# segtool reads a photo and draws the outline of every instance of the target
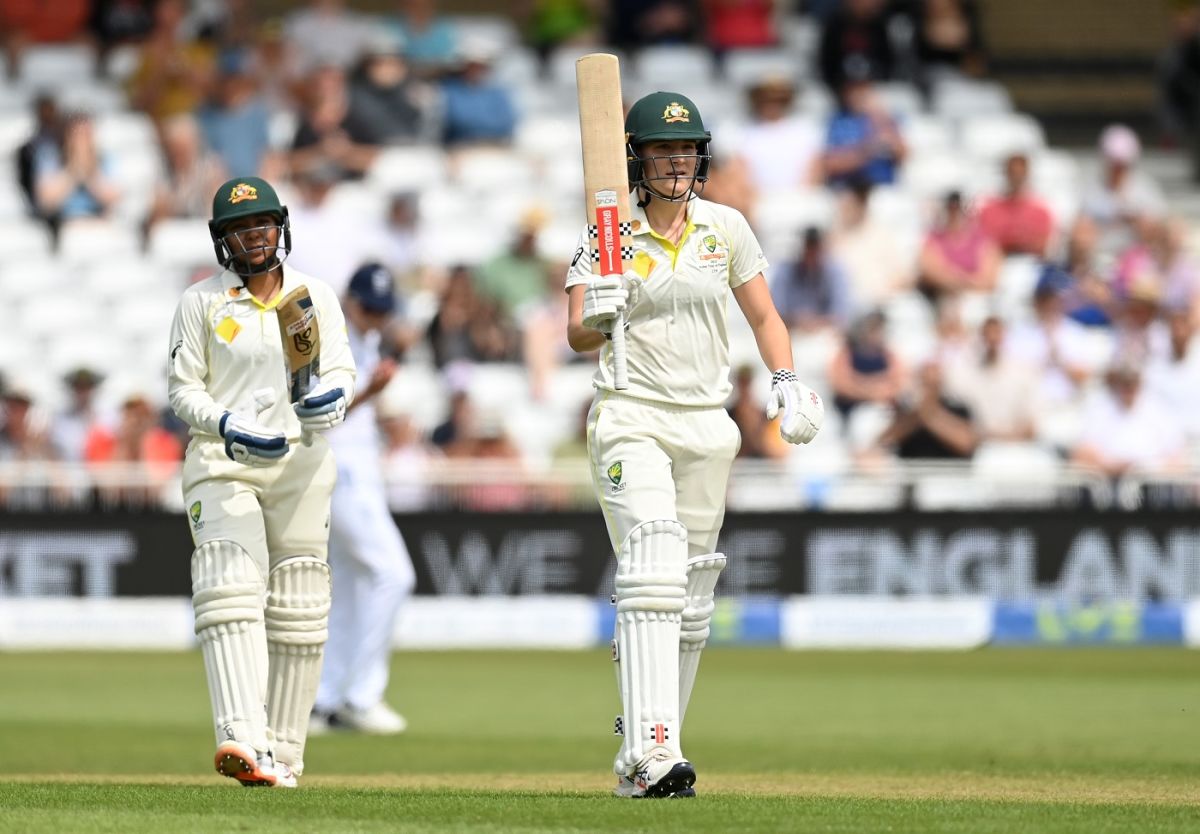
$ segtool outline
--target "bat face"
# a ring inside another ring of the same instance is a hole
[[[290,402],[299,402],[315,384],[320,372],[320,337],[319,326],[312,300],[307,288],[302,286],[289,293],[276,308],[282,344],[287,367],[289,395]]]

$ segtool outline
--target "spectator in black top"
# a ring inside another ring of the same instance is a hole
[[[897,457],[908,460],[935,459],[970,459],[981,440],[973,424],[970,410],[965,404],[952,398],[944,389],[942,370],[937,361],[928,361],[919,369],[917,389],[911,398],[901,399],[892,422],[876,442],[884,448],[893,448]]]
[[[360,144],[380,146],[416,144],[436,141],[439,131],[436,115],[437,99],[434,89],[414,76],[405,58],[402,44],[395,35],[379,31],[367,44],[349,86],[349,108],[346,119],[347,132]]]
[[[893,76],[896,60],[888,34],[884,0],[844,0],[843,4],[829,20],[822,33],[819,51],[819,68],[823,79],[831,91],[840,91],[847,76],[874,81],[887,80]]]
[[[949,71],[971,76],[982,76],[987,68],[978,10],[973,0],[924,0],[918,5],[914,36],[916,53],[923,74],[927,80],[940,72]]]
[[[55,100],[53,96],[45,93],[38,95],[34,101],[35,125],[33,136],[18,148],[16,155],[16,164],[19,184],[26,197],[31,212],[43,219],[48,219],[37,210],[38,202],[36,194],[37,162],[39,156],[45,156],[61,145],[63,134],[63,121]]]
[[[702,12],[696,0],[612,0],[608,5],[609,42],[614,46],[628,50],[650,45],[689,44],[698,43],[703,35]]]

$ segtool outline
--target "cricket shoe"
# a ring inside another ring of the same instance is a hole
[[[640,762],[632,777],[632,782],[644,798],[666,798],[675,796],[682,791],[690,790],[696,779],[696,774],[693,766],[687,759],[670,757],[662,754],[656,754]]]
[[[219,745],[215,753],[214,765],[217,772],[223,775],[237,780],[245,787],[275,787],[279,782],[279,777],[274,762],[269,754],[260,755],[250,746],[234,741],[226,741]],[[294,787],[295,779],[293,775],[292,780]]]
[[[613,794],[618,797],[639,799],[648,797],[645,790],[639,787],[633,778],[628,776],[620,776]],[[667,798],[692,798],[697,795],[693,787],[688,787],[671,794]]]
[[[393,735],[403,733],[408,726],[406,719],[381,700],[373,706],[363,709],[347,706],[333,713],[329,718],[329,725],[332,729],[353,731],[373,735]]]

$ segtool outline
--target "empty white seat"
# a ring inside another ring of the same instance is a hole
[[[731,84],[744,89],[749,88],[762,79],[770,77],[782,77],[797,81],[806,75],[806,67],[800,55],[795,51],[782,48],[765,48],[763,49],[732,49],[726,53],[722,64],[725,77]]]
[[[140,255],[140,236],[134,229],[115,222],[100,220],[81,220],[66,224],[60,231],[58,244],[60,259],[69,264],[90,264],[105,260],[132,260]]]
[[[44,224],[30,219],[15,219],[0,223],[0,264],[26,261],[50,256],[52,248],[52,240],[48,229]]]
[[[99,304],[80,303],[75,299],[66,304],[60,296],[26,296],[19,327],[31,338],[52,340],[65,336],[89,334],[93,337],[107,337],[113,333],[105,319],[105,312]]]
[[[439,148],[423,146],[402,148],[388,148],[378,155],[367,174],[367,183],[387,193],[398,193],[418,191],[444,182],[446,174],[446,161],[443,153]]]
[[[23,144],[31,138],[35,125],[35,121],[31,112],[23,111],[4,114],[0,121],[0,155],[10,157]]]
[[[533,189],[536,173],[532,161],[512,149],[473,149],[457,155],[453,162],[453,180],[459,187],[475,194],[527,192]]]
[[[155,223],[150,230],[147,249],[150,257],[157,262],[182,268],[193,267],[208,264],[215,264],[215,252],[206,219],[170,218]]]
[[[61,88],[91,79],[95,75],[96,59],[92,46],[85,44],[32,45],[22,50],[17,66],[17,77],[23,85],[32,88],[50,87]]]
[[[1011,97],[1000,83],[959,79],[946,79],[935,85],[932,96],[932,111],[943,117],[961,121],[984,115],[1013,112]]]
[[[981,160],[999,160],[1015,152],[1023,152],[1032,157],[1045,146],[1045,136],[1041,125],[1030,115],[1018,113],[994,113],[974,116],[963,123],[961,130],[961,146],[965,152]]]
[[[0,298],[11,299],[20,296],[31,296],[60,291],[68,281],[68,275],[62,264],[47,253],[29,255],[17,259],[0,261]],[[0,226],[1,234],[4,226]]]
[[[60,109],[66,111],[80,111],[95,115],[121,112],[127,108],[128,102],[125,92],[114,83],[99,81],[84,81],[59,87],[55,94]]]
[[[448,16],[448,20],[454,28],[456,36],[460,43],[485,44],[493,50],[506,52],[520,48],[520,33],[513,19],[505,15],[491,14],[462,14]]]
[[[581,157],[580,127],[577,113],[573,112],[566,114],[551,114],[529,117],[521,121],[516,130],[514,145],[518,150],[535,158],[546,159],[555,159],[571,155]]]
[[[618,56],[622,77],[631,77],[631,60],[618,50],[580,44],[563,44],[552,49],[546,60],[546,76],[550,85],[561,88],[576,89],[576,79],[575,66],[578,59],[587,54],[601,51]]]
[[[406,362],[399,368],[389,384],[380,394],[379,411],[386,413],[402,413],[410,415],[414,424],[424,431],[429,432],[446,418],[447,410],[447,392],[436,372],[425,366]]]
[[[537,55],[529,48],[518,45],[513,45],[502,50],[493,60],[491,77],[493,81],[512,90],[525,89],[538,85],[541,70],[540,61]]]
[[[924,106],[921,94],[914,85],[906,82],[885,82],[876,85],[876,92],[882,101],[887,111],[895,117],[903,120],[923,112]]]
[[[913,113],[905,117],[900,126],[904,138],[909,150],[912,155],[945,152],[954,147],[955,141],[954,134],[949,124],[938,116],[934,115]]]
[[[95,132],[97,144],[103,151],[113,153],[125,151],[144,152],[158,154],[158,141],[153,122],[144,112],[113,112],[98,115],[95,120]]]
[[[970,168],[962,156],[949,152],[937,152],[915,155],[905,162],[900,174],[902,186],[916,196],[923,199],[938,199],[950,190],[963,190],[970,177]]]

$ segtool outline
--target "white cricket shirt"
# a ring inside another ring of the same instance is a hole
[[[301,427],[289,401],[288,378],[275,307],[281,299],[298,286],[307,285],[315,307],[321,340],[321,382],[344,388],[349,403],[354,393],[355,369],[347,338],[345,321],[336,295],[326,284],[285,265],[282,289],[269,305],[257,301],[234,272],[227,269],[186,289],[180,301],[171,327],[169,367],[169,400],[176,414],[190,426],[193,437],[219,437],[219,421],[226,410],[266,427],[283,431],[291,443],[300,439]],[[269,388],[275,403],[258,415],[255,394]]]
[[[762,273],[769,266],[747,221],[736,209],[696,198],[689,203],[687,227],[677,247],[651,230],[644,211],[634,203],[631,212],[633,258],[625,266],[645,278],[635,305],[627,313],[626,347],[629,388],[622,393],[632,397],[676,405],[722,407],[731,392],[727,310],[731,290]],[[566,288],[593,280],[588,233],[585,226],[566,279]],[[611,344],[604,347],[593,383],[598,389],[615,391]]]
[[[376,421],[377,417],[374,398],[361,403],[349,411],[344,422],[330,430],[326,436],[334,450],[339,468],[357,468],[367,472],[381,470],[381,440]],[[361,333],[349,326],[348,331],[348,341],[358,376],[365,386],[380,361],[380,334],[375,331]]]

